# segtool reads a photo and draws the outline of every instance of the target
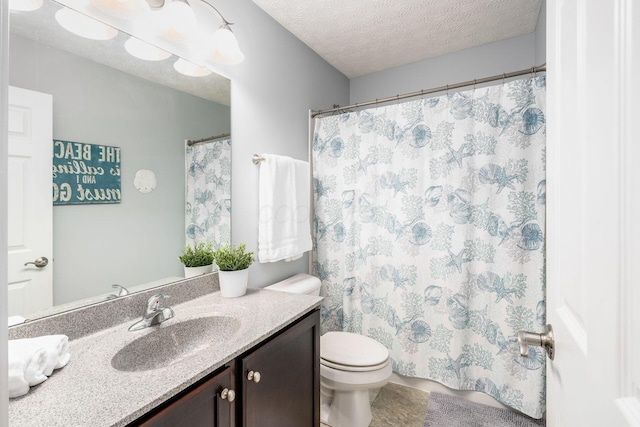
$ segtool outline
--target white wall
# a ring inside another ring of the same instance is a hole
[[[10,42],[10,84],[16,86],[53,95],[53,138],[62,140],[121,147],[121,202],[116,204],[57,205],[53,207],[54,306],[112,292],[112,283],[130,287],[169,277],[182,277],[184,268],[178,259],[185,244],[184,227],[185,175],[184,140],[228,133],[230,129],[230,112],[229,107],[165,87],[41,43],[12,34]],[[139,193],[133,185],[134,175],[139,168],[153,170],[159,183],[153,192],[146,194]]]
[[[334,103],[348,104],[349,80],[328,64],[301,42],[267,15],[250,0],[216,0],[215,5],[228,21],[237,23],[232,27],[246,58],[244,62],[236,66],[220,67],[220,73],[231,78],[231,127],[233,137],[232,152],[232,240],[234,244],[245,243],[249,249],[256,251],[258,235],[258,166],[253,165],[251,158],[254,153],[269,153],[286,155],[303,160],[308,159],[308,109],[330,108]],[[308,255],[296,261],[267,264],[254,263],[250,269],[250,286],[264,286],[297,273],[308,271]]]
[[[538,65],[535,61],[535,45],[536,39],[535,32],[525,35],[472,48],[403,66],[352,79],[350,87],[350,103],[363,102],[431,88],[438,87],[532,67]]]
[[[0,389],[0,427],[8,427],[8,387],[5,386],[8,382],[7,331],[8,308],[7,297],[7,282],[8,278],[7,267],[7,211],[7,190],[8,186],[7,169],[4,165],[8,164],[7,140],[8,136],[7,132],[0,132],[0,182],[0,384],[4,385]],[[8,7],[8,2],[0,0],[0,112],[0,129],[7,129],[8,123],[8,115],[5,107],[8,102]]]

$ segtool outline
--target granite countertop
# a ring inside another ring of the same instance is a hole
[[[258,289],[248,289],[246,296],[231,299],[223,298],[216,292],[173,306],[175,317],[158,326],[133,332],[127,330],[133,321],[127,321],[110,328],[70,341],[71,360],[67,366],[54,372],[48,380],[37,386],[32,387],[27,395],[9,401],[9,423],[12,427],[27,426],[125,426],[185,389],[320,305],[321,297]],[[147,371],[125,372],[117,370],[111,366],[111,358],[128,343],[150,332],[155,328],[198,317],[216,315],[232,316],[241,319],[240,330],[222,344],[214,344],[199,350],[164,367]]]

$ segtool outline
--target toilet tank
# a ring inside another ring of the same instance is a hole
[[[319,278],[305,273],[300,273],[291,277],[264,288],[266,289],[301,294],[320,295],[321,282]]]

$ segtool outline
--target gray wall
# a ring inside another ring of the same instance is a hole
[[[10,84],[53,95],[53,135],[55,139],[121,147],[121,172],[122,202],[117,204],[72,205],[54,206],[54,305],[113,291],[110,284],[131,286],[170,276],[183,276],[183,270],[178,258],[185,244],[184,229],[184,140],[219,134],[230,130],[230,111],[228,107],[164,87],[62,51],[51,48],[12,34],[10,50]],[[139,193],[133,186],[134,173],[140,169],[149,169],[155,172],[158,182],[157,188],[149,194]]]
[[[535,32],[525,35],[472,48],[403,66],[352,79],[350,87],[350,103],[363,102],[446,85],[528,68],[536,65],[535,50],[536,37]]]
[[[232,79],[231,100],[231,117],[233,141],[232,150],[232,242],[236,244],[245,242],[250,250],[257,251],[258,229],[258,166],[253,165],[251,158],[254,153],[268,153],[285,155],[302,160],[308,159],[308,109],[330,108],[334,103],[348,104],[349,80],[322,59],[249,0],[217,0],[215,5],[228,21],[235,22],[233,30],[246,57],[244,62],[236,66],[220,67],[219,72]],[[261,264],[256,262],[250,267],[249,278],[250,286],[264,286],[297,273],[308,271],[308,254],[296,261]]]
[[[540,65],[546,62],[546,0],[543,0],[536,27],[535,34],[535,55],[536,65]]]

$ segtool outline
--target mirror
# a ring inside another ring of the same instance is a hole
[[[19,315],[31,319],[104,300],[120,292],[111,285],[121,285],[131,292],[176,281],[184,277],[183,267],[178,258],[185,244],[185,176],[185,140],[197,140],[230,133],[230,81],[213,73],[203,77],[190,77],[178,73],[173,65],[182,52],[171,46],[161,46],[172,53],[166,60],[146,61],[131,56],[123,47],[130,37],[124,30],[111,40],[99,41],[82,38],[62,28],[53,15],[64,6],[54,0],[44,0],[43,6],[36,11],[12,11],[10,18],[10,86],[52,95],[53,140],[69,142],[55,146],[54,155],[70,154],[72,159],[78,143],[117,148],[120,185],[119,203],[100,203],[62,204],[53,206],[53,250],[48,259],[53,278],[50,290],[30,290],[19,280],[9,280],[9,315]],[[156,181],[155,188],[136,182],[136,172],[152,171]],[[28,306],[49,291],[52,308],[39,306],[24,312]],[[213,172],[217,179],[230,180],[230,159],[226,159],[219,171]],[[10,224],[10,253],[20,251],[20,244],[11,247],[11,235],[20,234],[20,225]],[[230,241],[229,211],[220,232]],[[12,204],[19,202],[10,189],[9,218],[12,222]],[[22,262],[16,268],[20,271],[40,271],[33,265],[24,267]],[[9,177],[10,188],[17,181]]]

